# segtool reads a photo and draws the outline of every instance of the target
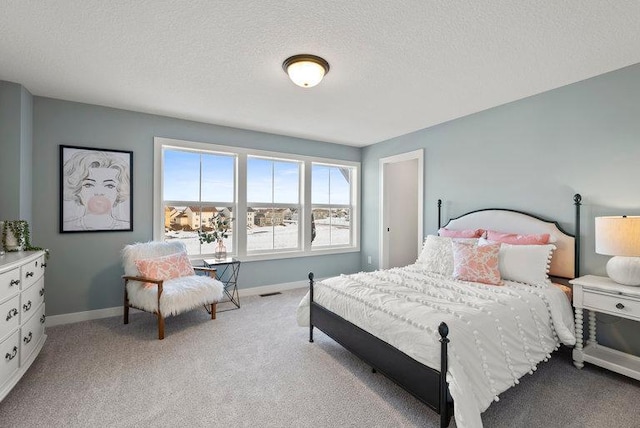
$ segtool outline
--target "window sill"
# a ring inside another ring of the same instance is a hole
[[[279,253],[259,254],[255,254],[240,256],[229,254],[229,257],[233,257],[243,262],[263,261],[295,258],[320,256],[338,254],[353,253],[360,252],[360,249],[356,247],[345,247],[341,248],[323,249],[312,250],[308,252],[298,251],[283,252]],[[200,255],[198,256],[190,256],[191,262],[203,261],[201,259],[213,257],[213,255]]]

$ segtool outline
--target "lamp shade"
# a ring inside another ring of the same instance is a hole
[[[615,256],[640,257],[640,216],[607,216],[605,217],[595,217],[595,251],[599,254]]]
[[[293,56],[284,61],[283,68],[293,82],[300,87],[309,88],[317,85],[324,77],[326,73],[328,73],[330,67],[326,60],[317,56],[305,54]]]

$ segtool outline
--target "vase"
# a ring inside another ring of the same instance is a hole
[[[221,239],[217,241],[217,246],[215,249],[214,253],[214,257],[219,260],[224,259],[226,258],[227,254],[226,248],[222,240]]]

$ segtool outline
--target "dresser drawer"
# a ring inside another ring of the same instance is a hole
[[[42,304],[31,317],[21,329],[20,343],[21,347],[20,352],[20,365],[24,364],[36,347],[44,333],[44,329],[45,315],[44,316],[45,305]]]
[[[19,359],[20,350],[19,341],[20,338],[18,330],[14,334],[0,343],[0,391],[2,387],[9,377],[18,370],[20,358]]]
[[[8,297],[12,296],[20,291],[20,287],[21,277],[20,268],[16,268],[14,269],[0,274],[0,301],[2,301]]]
[[[585,290],[583,299],[583,306],[587,309],[591,309],[627,318],[636,319],[640,320],[640,300],[635,300],[625,296],[625,297],[608,294],[604,294]]]
[[[44,273],[44,256],[40,256],[35,260],[25,264],[21,268],[21,276],[22,288],[23,290],[27,288],[31,285],[35,283],[38,279],[42,277]]]
[[[20,316],[20,296],[16,295],[15,297],[0,305],[0,341],[4,339],[8,335],[19,326]]]
[[[21,310],[23,322],[30,317],[39,306],[44,300],[44,278],[41,276],[35,284],[31,285],[28,289],[23,291],[22,294]]]

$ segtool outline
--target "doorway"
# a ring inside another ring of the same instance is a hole
[[[379,167],[380,183],[380,211],[379,268],[383,269],[404,266],[415,262],[422,247],[423,233],[423,149],[380,159]]]

